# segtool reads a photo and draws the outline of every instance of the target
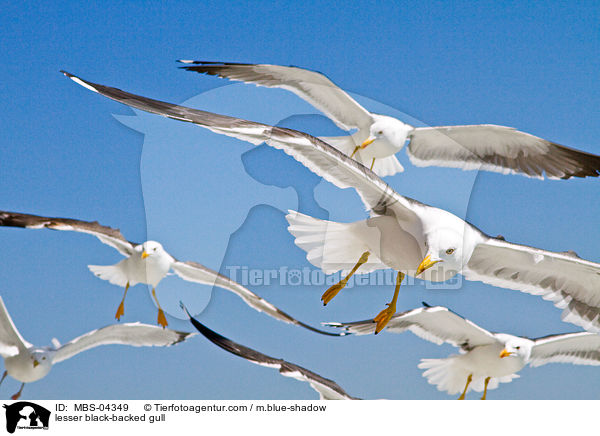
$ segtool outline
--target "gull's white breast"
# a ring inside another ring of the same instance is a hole
[[[9,375],[19,381],[27,383],[36,381],[46,376],[49,372],[52,366],[51,362],[48,359],[39,361],[39,365],[35,367],[29,353],[23,352],[15,356],[5,358],[4,362],[5,364],[5,368]]]
[[[150,256],[143,260],[139,254],[135,253],[128,258],[123,260],[123,267],[127,276],[130,280],[130,282],[144,283],[156,287],[161,280],[165,277],[169,270],[173,260],[169,255],[165,255],[159,254]]]
[[[500,358],[500,354],[504,347],[498,343],[477,347],[465,354],[458,357],[457,360],[466,370],[473,374],[474,378],[481,377],[501,377],[513,374],[521,370],[525,365],[525,361],[521,357],[513,355],[504,358]]]

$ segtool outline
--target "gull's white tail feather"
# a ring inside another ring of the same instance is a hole
[[[455,355],[442,359],[422,359],[417,367],[421,369],[426,369],[423,374],[423,377],[427,378],[429,384],[435,385],[439,391],[445,391],[451,395],[459,394],[463,391],[470,372],[461,366],[457,360],[459,356]],[[469,390],[472,388],[470,385]]]
[[[390,156],[376,159],[373,167],[373,171],[380,177],[392,176],[397,173],[405,171],[403,167],[398,160],[394,154]],[[368,165],[370,168],[370,163]]]
[[[427,378],[429,384],[435,385],[439,391],[445,391],[451,395],[457,395],[463,392],[465,386],[468,378],[472,371],[464,367],[461,363],[462,355],[452,355],[447,358],[441,359],[422,359],[417,368],[425,369],[422,376]],[[484,384],[486,376],[481,374],[473,374],[473,378],[467,391],[483,392],[484,388]],[[489,382],[488,386],[488,390],[496,389],[500,383],[507,383],[520,376],[516,374],[513,374],[501,377],[492,377]]]
[[[363,254],[368,248],[361,236],[364,232],[374,231],[373,227],[369,227],[366,221],[361,221],[353,223],[340,223],[314,218],[295,211],[288,211],[286,218],[289,224],[288,230],[295,238],[295,244],[307,253],[307,260],[313,265],[322,269],[325,274],[331,274],[341,270],[344,274],[351,270]],[[383,267],[381,261],[372,253],[367,263],[361,266],[356,273],[361,274],[367,273]]]
[[[99,265],[88,265],[88,267],[93,274],[100,278],[104,280],[108,280],[112,284],[123,287],[125,287],[128,281],[127,275],[125,273],[122,266],[122,261],[114,265],[103,266]],[[137,284],[129,280],[131,286]]]

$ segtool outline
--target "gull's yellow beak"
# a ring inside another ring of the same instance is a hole
[[[38,360],[36,359],[34,359],[33,364],[34,369],[36,367],[40,364]]]
[[[427,255],[425,258],[418,267],[416,273],[417,277],[419,275],[426,270],[430,268],[434,265],[439,262],[441,262],[441,260],[436,260],[432,261],[430,255]]]
[[[150,255],[145,251],[143,251],[141,255],[141,258],[144,259],[148,257]]]
[[[360,147],[363,149],[373,142],[377,138],[373,137],[369,137],[362,143]]]
[[[503,349],[500,354],[499,356],[500,358],[504,358],[509,356],[514,353],[509,352],[505,349]]]

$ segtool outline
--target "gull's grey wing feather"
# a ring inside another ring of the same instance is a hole
[[[96,221],[92,222],[66,218],[62,218],[46,217],[21,213],[4,211],[0,211],[0,226],[36,229],[48,228],[54,230],[59,230],[72,231],[90,234],[98,238],[101,242],[114,248],[124,255],[129,257],[133,252],[133,247],[138,244],[127,241],[123,236],[119,230],[106,226],[101,225]]]
[[[600,156],[566,147],[509,127],[494,125],[466,125],[417,128],[412,131],[407,152],[414,165],[421,166],[439,166],[465,169],[478,169],[504,173],[522,174],[528,176],[543,179],[544,175],[552,179],[567,179],[573,177],[598,177],[600,173]]]
[[[349,130],[353,128],[368,129],[373,121],[371,114],[328,78],[324,74],[299,67],[262,64],[249,64],[194,61],[179,61],[187,64],[183,69],[237,81],[241,81],[271,88],[281,88],[292,92],[308,102],[322,112],[344,130]]]
[[[144,346],[171,346],[183,341],[196,334],[167,329],[157,326],[138,323],[128,323],[110,325],[87,333],[74,339],[58,348],[55,352],[53,359],[53,364],[67,359],[79,353],[98,346],[115,344],[139,347]]]
[[[119,89],[93,83],[63,71],[66,76],[82,86],[114,100],[138,109],[175,119],[196,124],[215,132],[238,138],[256,145],[265,142],[273,147],[281,149],[303,164],[312,171],[340,188],[354,188],[372,214],[394,214],[401,225],[411,226],[419,225],[420,219],[418,214],[420,209],[429,208],[415,200],[400,195],[370,170],[324,142],[308,134],[291,129],[281,128],[236,118],[185,107],[132,94]]]
[[[21,351],[23,351],[32,346],[29,342],[25,341],[15,326],[2,298],[0,296],[0,355],[5,358],[17,355]]]
[[[340,334],[328,332],[317,329],[294,318],[254,293],[240,284],[198,263],[190,261],[185,262],[177,261],[172,265],[173,271],[178,275],[185,280],[212,286],[213,285],[232,292],[242,298],[245,303],[256,310],[264,313],[278,320],[303,327],[311,331],[322,334],[332,336],[340,336]]]
[[[393,333],[401,333],[407,330],[424,339],[439,345],[445,342],[462,349],[469,350],[476,346],[490,344],[496,342],[494,334],[486,330],[446,308],[441,306],[419,308],[396,314],[392,317],[386,327],[387,331]],[[358,335],[370,334],[375,332],[376,323],[371,319],[362,321],[341,323],[326,323],[325,325],[341,328],[350,333]]]
[[[585,365],[600,365],[600,335],[588,332],[578,332],[565,334],[553,335],[535,339],[529,362],[531,366],[540,366],[547,363],[556,362],[569,363]]]
[[[552,301],[556,307],[563,309],[562,317],[564,321],[571,322],[590,331],[600,332],[600,264],[588,261],[570,253],[558,253],[508,242],[497,238],[486,238],[484,242],[478,244],[463,271],[465,278],[469,280],[481,281],[492,285],[542,296],[544,299]]]

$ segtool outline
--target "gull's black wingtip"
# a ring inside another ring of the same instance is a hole
[[[74,75],[64,70],[60,70],[60,74],[61,73],[67,77],[70,78],[74,77]]]
[[[192,318],[187,308],[181,300],[179,302],[180,309],[181,308],[190,319]]]
[[[422,301],[422,305],[426,308],[429,308],[434,307],[432,306],[426,302],[424,301]]]
[[[180,304],[190,318],[190,321],[195,328],[204,336],[212,342],[220,347],[225,349],[231,351],[231,347],[227,345],[234,342],[212,330],[191,316],[181,301]],[[241,354],[233,352],[235,354]]]
[[[197,320],[191,316],[191,315],[181,300],[180,302],[180,306],[189,318],[189,319],[192,324],[199,332],[208,337],[212,337],[221,336],[209,329]]]

